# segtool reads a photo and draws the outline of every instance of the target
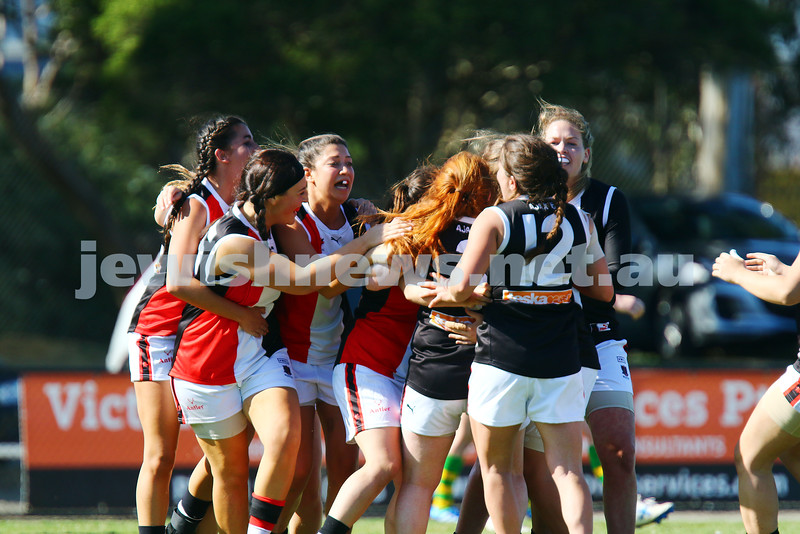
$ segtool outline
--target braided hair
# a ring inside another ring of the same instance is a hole
[[[545,241],[548,242],[555,237],[564,216],[567,202],[567,174],[560,164],[557,153],[550,145],[540,138],[527,134],[513,134],[505,138],[500,149],[499,164],[509,176],[514,176],[519,193],[528,195],[530,204],[554,203],[556,210],[556,221],[552,229],[548,234]],[[544,246],[543,244],[532,251],[529,256],[536,256]]]
[[[305,177],[304,170],[302,165],[294,155],[287,150],[276,148],[267,148],[258,151],[252,156],[244,168],[237,201],[243,202],[250,201],[254,206],[256,213],[256,227],[262,239],[267,239],[269,233],[265,219],[268,200],[286,193],[292,187]]]
[[[171,234],[171,229],[187,198],[201,190],[202,181],[215,172],[217,164],[215,152],[217,149],[228,150],[236,135],[235,126],[247,124],[240,118],[233,115],[226,117],[216,117],[206,122],[197,134],[196,147],[197,164],[195,171],[191,171],[178,164],[161,166],[161,170],[174,173],[188,181],[188,187],[184,190],[184,194],[174,203],[163,230],[164,236],[164,249],[168,250]]]

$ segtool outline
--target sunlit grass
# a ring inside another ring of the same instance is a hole
[[[74,534],[93,533],[116,534],[134,534],[138,532],[136,521],[132,519],[71,517],[40,518],[42,517],[0,519],[0,532],[27,534],[64,533]],[[637,529],[637,534],[740,534],[744,531],[741,521],[730,514],[720,515],[719,520],[692,521],[682,517],[679,511],[659,524],[650,525]],[[357,522],[352,532],[359,534],[382,534],[384,530],[382,517],[366,517]],[[427,534],[453,534],[455,525],[451,523],[439,523],[431,522],[427,530]],[[780,531],[785,532],[800,532],[800,520],[780,521]],[[606,534],[605,522],[595,521],[594,532],[598,534]],[[523,532],[530,532],[529,524],[523,528]]]

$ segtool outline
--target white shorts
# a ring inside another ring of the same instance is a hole
[[[192,425],[224,422],[242,410],[244,400],[263,390],[276,387],[294,388],[294,380],[291,368],[291,363],[285,348],[277,351],[269,358],[265,357],[260,360],[249,375],[240,382],[226,385],[207,385],[190,382],[174,377],[172,383],[173,394],[179,414],[179,421]]]
[[[333,372],[333,383],[336,400],[342,414],[346,429],[346,438],[348,443],[353,443],[355,437],[359,432],[369,429],[400,426],[400,411],[403,382],[394,378],[389,378],[362,365],[349,363],[335,365]]]
[[[524,440],[524,448],[530,449],[539,452],[544,452],[544,447],[542,438],[534,422],[530,422],[526,428]],[[582,367],[581,370],[581,375],[584,391],[591,391],[597,376],[597,370],[592,368]]]
[[[486,364],[472,363],[469,383],[468,414],[486,426],[499,427],[527,424],[528,420],[552,424],[582,421],[585,413],[585,401],[582,377],[580,372],[568,376],[548,379],[533,378],[515,374]]]
[[[600,369],[592,391],[620,391],[630,393],[632,396],[633,391],[627,352],[625,348],[627,344],[627,340],[609,340],[596,345],[600,365]]]
[[[292,370],[294,377],[299,400],[301,406],[314,406],[317,400],[336,407],[337,403],[333,390],[332,382],[333,376],[333,364],[318,365],[314,364],[292,361]]]
[[[773,420],[781,429],[795,437],[800,437],[800,376],[793,365],[789,365],[783,375],[770,386],[760,402],[766,408],[768,413]]]
[[[129,358],[129,366],[132,382],[143,381],[170,381],[169,373],[173,365],[175,336],[149,336],[130,331],[127,335]]]
[[[401,427],[418,435],[436,437],[454,435],[460,424],[461,416],[467,409],[467,399],[450,400],[433,399],[418,392],[406,384],[403,396],[401,412]]]

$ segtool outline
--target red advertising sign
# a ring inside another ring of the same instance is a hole
[[[782,368],[761,370],[698,370],[634,369],[637,464],[732,464],[734,448],[747,417],[768,386],[782,373]],[[26,466],[31,469],[96,468],[139,468],[142,456],[142,435],[132,383],[123,375],[61,373],[57,374],[28,374],[21,378],[21,417]],[[190,428],[184,425],[181,431],[176,467],[191,468],[202,455]],[[257,465],[262,445],[255,439],[250,451],[251,465]]]
[[[636,464],[732,464],[734,448],[745,422],[758,401],[772,382],[782,374],[783,370],[774,368],[759,370],[679,370],[645,369],[633,370],[636,426]]]
[[[25,465],[30,469],[97,468],[137,468],[141,465],[143,440],[133,386],[127,376],[118,375],[79,373],[61,373],[57,374],[26,374],[21,379],[21,425]],[[203,455],[190,427],[182,425],[175,465],[179,468],[192,468]],[[251,447],[251,462],[259,457],[261,444],[255,440]]]

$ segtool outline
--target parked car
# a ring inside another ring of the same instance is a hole
[[[727,283],[711,276],[711,266],[719,253],[734,249],[743,257],[749,252],[772,253],[786,263],[792,263],[800,250],[800,232],[795,224],[775,210],[772,205],[741,194],[723,194],[711,197],[684,195],[649,196],[629,196],[634,256],[640,263],[632,268],[630,278],[639,277],[628,291],[643,299],[647,307],[646,315],[637,321],[621,315],[621,327],[632,349],[653,350],[668,358],[698,354],[710,348],[764,350],[773,345],[782,347],[796,343],[794,313],[792,308],[769,304],[755,297],[737,285]]]

